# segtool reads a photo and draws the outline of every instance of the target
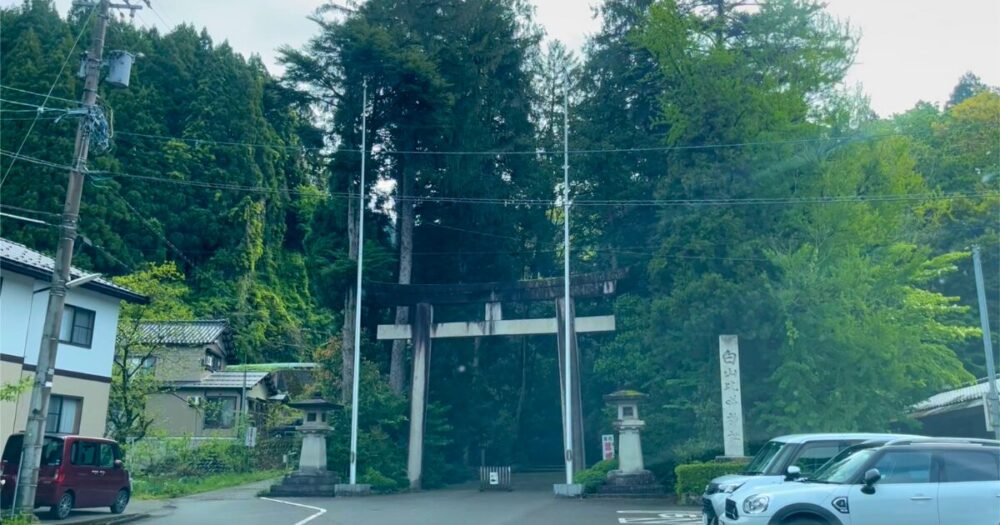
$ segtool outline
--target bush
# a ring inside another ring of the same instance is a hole
[[[609,472],[618,468],[618,461],[616,460],[603,460],[586,469],[577,472],[574,476],[574,483],[583,485],[586,493],[595,493],[599,487],[605,484]]]
[[[362,484],[366,484],[371,485],[372,489],[378,492],[393,492],[399,488],[399,483],[394,479],[372,468],[368,468],[364,474],[360,477],[359,482]]]
[[[678,465],[675,470],[676,478],[675,491],[678,497],[678,502],[683,503],[697,500],[703,492],[706,485],[714,478],[725,475],[739,473],[746,467],[747,462],[711,462],[709,463],[695,463]]]

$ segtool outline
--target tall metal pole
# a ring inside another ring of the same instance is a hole
[[[363,85],[361,162],[360,177],[358,223],[358,257],[354,315],[354,345],[351,426],[350,461],[350,469],[349,480],[352,485],[356,484],[357,451],[360,367],[361,304],[362,290],[363,254],[364,230],[365,186],[366,136],[367,96],[367,81]]]
[[[45,320],[31,395],[17,486],[19,490],[16,505],[19,512],[30,514],[34,508],[42,446],[46,427],[48,403],[53,380],[67,286],[70,276],[71,261],[75,241],[86,166],[89,151],[90,133],[86,122],[89,112],[82,116],[78,126],[75,143],[74,161],[70,170],[60,230],[60,236],[55,259]],[[97,22],[87,57],[86,77],[82,101],[83,108],[90,110],[95,106],[106,31],[109,18],[109,0],[99,0]]]
[[[996,439],[1000,441],[1000,398],[996,384],[997,380],[987,306],[980,254],[980,249],[979,245],[973,245],[973,258],[982,333],[986,358],[988,391],[987,410],[993,425]]]
[[[565,434],[565,455],[566,485],[573,484],[573,440],[572,377],[571,329],[570,290],[570,207],[569,176],[568,143],[568,83],[564,93],[564,162],[563,166],[564,176],[563,201],[564,215],[564,313],[563,317],[564,325],[564,372]]]

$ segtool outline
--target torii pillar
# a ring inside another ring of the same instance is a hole
[[[407,471],[411,489],[421,489],[426,403],[432,342],[435,338],[469,338],[496,336],[558,335],[561,391],[565,393],[563,308],[561,296],[563,292],[562,279],[542,279],[510,283],[485,283],[442,285],[418,285],[370,284],[368,288],[381,305],[415,305],[413,324],[394,324],[378,325],[377,340],[411,339],[413,348],[413,367]],[[572,436],[574,472],[586,468],[585,464],[582,402],[576,333],[612,332],[616,328],[614,315],[577,317],[571,300],[570,345],[570,384],[574,407],[570,428],[562,428]],[[615,294],[616,282],[627,274],[623,271],[574,276],[571,282],[571,297],[600,297]],[[550,318],[504,320],[502,314],[501,302],[527,302],[555,299],[556,316]],[[485,303],[485,319],[481,321],[433,323],[433,304],[464,304]],[[560,397],[562,409],[565,416],[565,400],[562,392]]]

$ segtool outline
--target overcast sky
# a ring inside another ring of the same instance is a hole
[[[973,71],[990,85],[1000,85],[1000,0],[828,0],[828,10],[837,17],[848,20],[862,35],[859,54],[847,80],[847,85],[862,84],[876,111],[883,116],[907,110],[920,100],[939,103],[946,100],[959,77],[967,71]],[[275,70],[275,48],[285,44],[298,48],[316,31],[316,25],[305,18],[324,0],[152,0],[154,11],[144,10],[137,15],[136,23],[156,26],[163,30],[182,22],[189,22],[200,28],[204,26],[217,41],[228,40],[235,49],[245,54],[257,53]],[[581,49],[586,37],[598,30],[599,22],[593,18],[593,8],[600,0],[532,0],[537,7],[537,20],[546,30],[550,38],[562,40],[572,49]],[[63,14],[73,0],[56,0],[57,5]],[[22,0],[0,0],[0,5],[15,5]]]

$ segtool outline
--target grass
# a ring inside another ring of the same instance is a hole
[[[133,497],[137,499],[153,500],[173,498],[217,490],[280,477],[286,472],[279,470],[266,470],[241,473],[212,474],[194,477],[172,477],[164,476],[137,478],[133,480]]]
[[[3,512],[0,520],[5,525],[26,525],[39,523],[37,519],[33,514],[19,514],[15,515],[8,512]]]

